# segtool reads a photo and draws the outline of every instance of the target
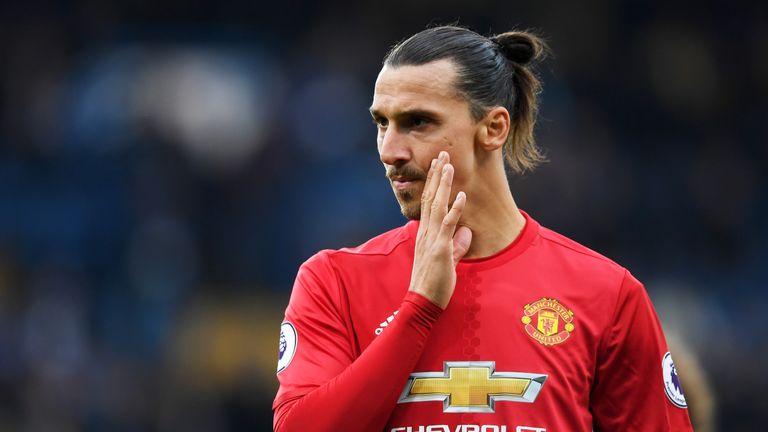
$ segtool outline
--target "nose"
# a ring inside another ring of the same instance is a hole
[[[407,137],[403,136],[395,127],[390,126],[385,130],[380,132],[378,138],[378,145],[380,156],[380,160],[387,165],[396,165],[408,162],[411,158],[411,153],[407,143]]]

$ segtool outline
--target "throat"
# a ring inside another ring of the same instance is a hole
[[[472,241],[469,249],[464,258],[485,258],[496,254],[511,244],[521,235],[526,223],[525,217],[515,208],[513,213],[505,216],[504,218],[496,219],[495,223],[488,221],[484,223],[467,221],[464,225],[470,228],[472,232]]]

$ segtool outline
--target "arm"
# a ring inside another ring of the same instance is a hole
[[[286,317],[296,328],[299,340],[295,357],[278,376],[281,386],[275,405],[274,428],[280,431],[382,430],[409,375],[419,358],[432,326],[439,316],[442,310],[418,294],[408,292],[394,320],[356,360],[342,321],[313,320],[306,313],[310,309],[319,310],[327,305],[309,304],[294,307],[294,298],[299,299],[315,287],[308,287],[305,282],[297,281],[292,298]]]
[[[660,324],[649,298],[640,282],[626,272],[623,279],[612,321],[601,343],[593,388],[591,393],[590,404],[596,431],[620,430],[625,431],[692,431],[684,399],[675,394],[668,396],[667,383],[671,390],[676,385],[677,375],[664,368],[663,363],[668,350]]]
[[[278,375],[281,386],[273,406],[275,431],[383,430],[406,381],[420,356],[433,324],[450,301],[455,285],[455,266],[469,248],[471,233],[467,227],[456,228],[466,200],[465,194],[459,193],[449,211],[448,206],[453,173],[447,153],[443,152],[433,163],[428,174],[421,203],[422,217],[417,236],[411,284],[395,320],[356,358],[351,326],[347,323],[338,282],[331,266],[316,262],[300,270],[286,315],[297,334],[295,356]]]

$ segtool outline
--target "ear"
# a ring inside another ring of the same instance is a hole
[[[487,151],[493,151],[502,148],[506,142],[509,134],[511,125],[509,113],[505,107],[495,107],[488,112],[485,117],[481,119],[478,123],[477,139],[480,146]]]

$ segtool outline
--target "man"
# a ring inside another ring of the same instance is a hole
[[[623,268],[604,257],[545,228],[517,208],[506,178],[504,160],[516,173],[531,169],[542,159],[532,137],[539,83],[530,66],[544,54],[544,45],[534,34],[511,31],[488,39],[464,28],[445,26],[422,31],[391,49],[376,82],[371,112],[378,128],[378,149],[403,214],[411,221],[354,249],[319,252],[300,268],[281,330],[278,375],[280,387],[274,403],[274,428],[279,431],[612,431],[691,431],[684,395],[655,313],[642,285]]]

